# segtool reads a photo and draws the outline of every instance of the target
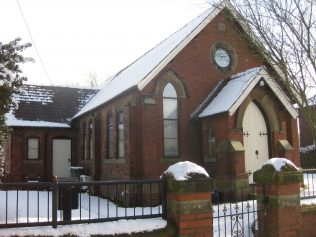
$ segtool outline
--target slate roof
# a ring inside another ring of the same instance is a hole
[[[85,89],[64,87],[29,85],[23,85],[19,93],[12,96],[17,106],[6,115],[6,122],[7,126],[23,126],[54,127],[66,127],[70,123],[71,119],[86,103],[91,97],[97,93],[97,90],[91,89]]]

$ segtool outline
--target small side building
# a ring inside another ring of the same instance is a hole
[[[4,177],[6,181],[24,181],[30,179],[34,179],[44,181],[48,181],[52,180],[53,175],[64,176],[69,176],[69,168],[72,163],[72,159],[76,156],[77,146],[77,138],[75,128],[71,127],[71,119],[93,95],[97,92],[96,90],[49,86],[23,85],[19,94],[13,96],[16,106],[10,113],[6,115],[6,123],[10,130],[5,147],[5,172]]]

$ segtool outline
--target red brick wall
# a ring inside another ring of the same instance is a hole
[[[299,120],[300,138],[300,146],[305,147],[303,146],[313,145],[314,143],[314,141],[311,130],[307,123],[302,116],[301,116]],[[314,110],[315,112],[315,107]]]
[[[52,150],[54,138],[68,138],[72,140],[72,158],[77,157],[76,150],[76,138],[75,133],[73,129],[45,128],[14,128],[9,137],[9,141],[8,141],[10,145],[6,146],[6,161],[10,165],[6,167],[7,179],[9,181],[25,181],[27,177],[30,178],[37,178],[39,177],[41,181],[48,181],[52,180],[53,171],[52,170],[52,156],[53,150]],[[39,138],[39,160],[28,160],[27,156],[27,142],[29,137],[34,137]]]
[[[314,205],[313,210],[308,210],[308,207],[302,207],[302,209],[305,209],[309,211],[306,211],[302,212],[302,217],[301,236],[305,236],[314,237],[316,236],[315,225],[316,227],[316,209]]]
[[[139,138],[141,127],[138,120],[139,108],[135,105],[140,103],[139,101],[137,92],[132,92],[123,96],[119,99],[105,105],[97,110],[83,116],[75,122],[77,128],[78,144],[78,155],[77,164],[84,167],[89,175],[95,180],[102,180],[125,179],[137,178],[139,174],[141,166],[139,162],[141,149],[140,145],[142,141]],[[95,155],[93,159],[89,160],[84,160],[83,147],[83,125],[91,120],[94,125],[93,133],[94,153]],[[125,138],[124,151],[125,154],[123,159],[118,159],[117,136],[117,113],[122,110],[124,114],[124,134]],[[112,136],[113,146],[113,154],[110,160],[108,156],[108,148],[107,144],[108,140],[107,131],[107,122],[109,113],[112,115],[112,119],[113,131]],[[133,175],[131,177],[131,171]]]
[[[247,44],[232,25],[230,21],[219,15],[170,62],[162,72],[146,87],[142,93],[149,96],[154,94],[157,82],[166,71],[170,70],[175,72],[183,83],[187,91],[188,97],[179,99],[179,125],[180,147],[180,160],[189,160],[198,163],[202,163],[202,144],[201,137],[202,130],[200,122],[191,120],[191,114],[201,103],[219,81],[226,78],[231,75],[262,64],[259,58],[248,48]],[[164,159],[162,163],[163,153],[163,147],[162,140],[163,133],[162,120],[162,100],[161,95],[155,95],[156,106],[148,105],[143,107],[146,111],[143,117],[143,138],[146,143],[143,155],[146,163],[144,166],[148,174],[152,177],[158,176],[166,167],[172,163]],[[213,44],[218,41],[223,41],[229,43],[235,50],[238,58],[236,69],[229,72],[222,72],[217,69],[210,58],[210,50]],[[226,115],[220,115],[216,121],[216,132],[217,140],[227,139],[231,136],[234,137],[234,133],[230,133],[231,125],[235,121],[227,121]],[[224,22],[227,30],[223,33],[218,30],[218,22]],[[148,168],[146,164],[150,164],[152,168]]]

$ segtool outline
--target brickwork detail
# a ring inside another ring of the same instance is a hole
[[[177,236],[184,237],[213,237],[212,223],[213,217],[211,209],[211,191],[213,187],[213,180],[209,179],[199,180],[179,181],[173,180],[168,176],[167,187],[167,210],[168,222],[174,223],[177,228]]]

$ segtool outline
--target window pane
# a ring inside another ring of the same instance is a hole
[[[118,130],[119,134],[119,139],[120,141],[124,140],[124,127],[121,123],[121,125],[119,125],[119,132]]]
[[[28,159],[38,159],[38,150],[36,149],[29,149],[28,152]]]
[[[179,155],[178,148],[178,139],[164,139],[164,155],[167,156],[177,156]]]
[[[170,157],[174,157],[179,155],[178,146],[178,104],[177,95],[176,91],[174,87],[171,83],[168,83],[165,87],[163,93],[163,108],[164,130],[164,156]]]
[[[124,156],[124,141],[120,141],[119,144],[118,150],[119,149],[118,151],[119,155],[119,158],[123,158]]]
[[[165,99],[164,97],[163,102],[163,115],[164,119],[177,119],[178,115],[177,114],[177,100],[175,99]]]
[[[215,149],[215,141],[216,143],[215,137],[214,130],[210,128],[208,130],[208,155],[210,156],[214,155]]]
[[[124,114],[123,112],[119,112],[118,115],[118,124],[117,129],[118,135],[117,139],[118,149],[118,158],[123,158],[124,156]]]
[[[164,120],[164,138],[178,138],[178,131],[177,120]]]
[[[28,159],[38,159],[39,142],[39,139],[37,138],[29,138],[28,141]]]
[[[176,98],[177,98],[177,94],[175,89],[173,85],[170,83],[168,83],[165,87],[163,93],[163,97]]]
[[[112,117],[113,116],[109,115],[107,121],[107,149],[108,153],[107,154],[107,158],[112,158],[112,149],[113,151],[112,144],[112,133],[113,129],[112,122]]]
[[[121,113],[120,111],[118,120],[120,124],[123,123],[124,117],[124,115],[122,111]]]
[[[29,149],[32,148],[36,148],[37,150],[38,146],[38,139],[36,138],[29,138],[28,141],[28,145]]]

